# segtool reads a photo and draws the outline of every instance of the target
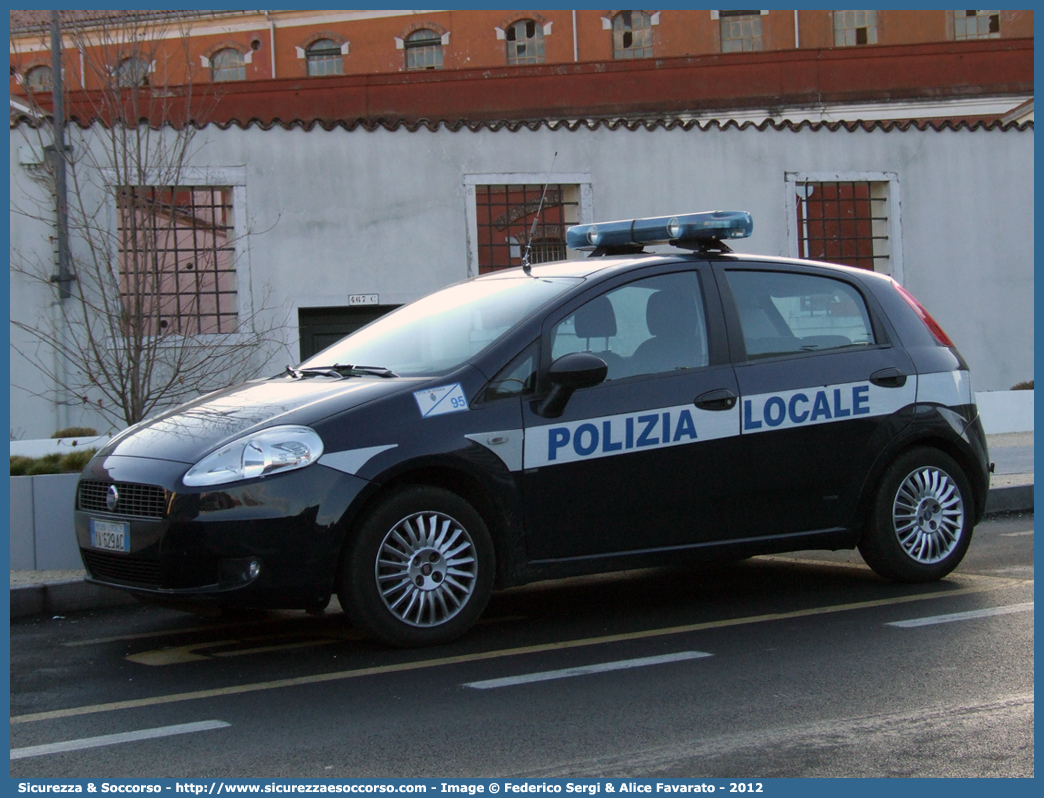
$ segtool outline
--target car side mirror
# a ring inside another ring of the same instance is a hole
[[[605,380],[608,369],[606,362],[596,355],[584,352],[565,354],[553,362],[548,370],[552,388],[548,395],[541,401],[536,411],[538,415],[549,418],[555,418],[561,415],[571,395],[578,389],[592,387],[599,384]]]

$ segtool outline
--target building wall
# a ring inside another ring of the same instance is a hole
[[[334,129],[207,127],[200,131],[197,166],[216,174],[232,170],[244,177],[238,218],[249,218],[252,229],[243,280],[258,298],[267,290],[280,306],[272,311],[288,319],[287,352],[259,371],[273,374],[298,350],[297,309],[347,306],[349,294],[378,294],[380,304],[401,304],[477,272],[471,245],[474,184],[543,182],[554,162],[554,182],[580,184],[580,221],[621,218],[720,208],[748,209],[754,217],[754,237],[736,243],[737,251],[786,256],[794,249],[788,226],[787,174],[890,174],[902,232],[893,224],[893,247],[902,247],[902,280],[942,324],[971,363],[975,390],[1000,390],[1033,376],[1033,129],[960,130],[787,128],[615,127],[602,124],[592,128],[446,129]],[[31,437],[55,431],[35,399],[12,389],[11,425]],[[12,318],[38,312],[42,301],[12,279]],[[43,230],[34,227],[16,236],[12,215],[12,246],[39,246]],[[12,131],[12,205],[22,200],[16,139]],[[12,383],[32,382],[32,374],[12,351]]]
[[[567,10],[514,11],[476,10],[447,11],[307,11],[234,12],[156,23],[144,38],[146,50],[156,45],[153,85],[179,84],[188,80],[210,82],[210,73],[200,60],[229,45],[247,54],[245,80],[306,77],[308,68],[299,51],[322,34],[348,46],[343,61],[344,74],[377,74],[405,72],[404,51],[395,43],[417,27],[427,27],[446,36],[443,69],[500,67],[506,64],[506,43],[496,32],[519,18],[532,18],[545,26],[545,63],[553,64],[612,60],[612,33],[605,25],[613,11],[576,10],[574,47],[574,12]],[[656,59],[721,53],[720,23],[709,10],[670,9],[656,12],[653,34],[653,54]],[[878,10],[878,44],[891,45],[954,41],[953,10]],[[11,41],[12,92],[25,94],[18,79],[34,65],[49,63],[47,31],[21,29],[15,28]],[[832,10],[806,10],[798,12],[800,48],[834,48]],[[795,45],[794,10],[772,10],[762,16],[764,51],[793,49]],[[1000,38],[1033,38],[1033,11],[1000,11]],[[65,56],[66,80],[70,86],[96,87],[90,74],[83,74],[79,55],[70,41]],[[127,48],[110,46],[96,49],[96,58],[103,63],[127,55]],[[186,53],[192,70],[185,74]]]

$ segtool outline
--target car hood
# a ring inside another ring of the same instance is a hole
[[[247,433],[283,424],[311,425],[328,416],[416,386],[427,380],[391,379],[375,377],[355,377],[338,380],[321,377],[299,379],[281,378],[256,381],[212,393],[133,426],[116,436],[99,452],[99,456],[117,455],[175,461],[192,464],[211,451]]]

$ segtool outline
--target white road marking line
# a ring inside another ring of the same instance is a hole
[[[673,654],[604,663],[552,671],[548,671],[467,683],[462,686],[477,689],[489,689],[571,677],[682,661],[713,656],[707,652],[687,651]]]
[[[1015,537],[1022,536],[1031,536],[1034,534],[1034,530],[1028,530],[1030,531],[1025,531],[1009,533],[1001,533],[1001,536]]]
[[[886,625],[904,628],[909,628],[994,616],[1030,611],[1034,610],[1034,602],[1028,602],[1019,604],[958,613],[918,618],[895,622],[886,623]]]
[[[223,721],[212,720],[148,729],[132,732],[120,733],[50,744],[11,749],[9,758],[12,760],[113,745],[137,741],[205,731],[228,727],[232,724]]]

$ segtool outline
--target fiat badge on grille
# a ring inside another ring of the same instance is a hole
[[[114,484],[109,486],[106,496],[106,506],[110,512],[116,509],[119,499],[119,493],[117,488]]]

